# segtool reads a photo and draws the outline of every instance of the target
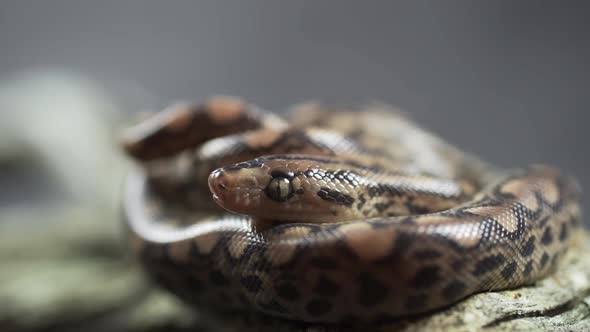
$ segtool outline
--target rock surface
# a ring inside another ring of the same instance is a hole
[[[254,314],[217,314],[200,312],[187,307],[171,296],[151,286],[126,251],[122,234],[123,228],[110,213],[88,207],[75,210],[35,211],[26,214],[8,216],[0,214],[0,331],[7,331],[294,331],[323,331],[356,330],[350,327],[308,325],[264,317]],[[398,331],[590,331],[590,243],[587,234],[580,234],[577,247],[570,251],[567,262],[555,275],[531,286],[509,291],[477,294],[450,308],[423,317],[400,321],[386,326],[371,326],[371,330]],[[42,224],[34,221],[47,218]],[[368,327],[357,327],[363,331]]]

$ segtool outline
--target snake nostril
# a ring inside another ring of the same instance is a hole
[[[214,192],[217,190],[223,190],[227,189],[227,186],[221,182],[219,180],[224,176],[224,172],[222,170],[218,169],[214,171],[209,175],[208,184],[211,191]]]

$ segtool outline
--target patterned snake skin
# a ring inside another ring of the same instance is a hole
[[[380,106],[360,112],[330,111],[313,104],[300,106],[288,122],[236,99],[217,97],[198,105],[176,105],[129,130],[124,137],[124,148],[143,167],[129,176],[124,204],[131,246],[152,278],[181,298],[197,306],[220,310],[249,309],[273,316],[308,322],[380,322],[446,307],[474,293],[511,288],[532,283],[556,270],[579,227],[579,189],[575,181],[548,166],[535,166],[512,170],[498,169],[465,154],[424,131],[399,114]]]

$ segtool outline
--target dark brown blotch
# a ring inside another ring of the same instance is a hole
[[[281,298],[287,301],[291,302],[295,301],[300,298],[300,294],[296,287],[290,283],[283,283],[276,287],[275,290],[276,294]]]
[[[425,214],[432,212],[432,209],[428,207],[419,205],[412,203],[407,203],[406,206],[410,212],[410,214],[416,215]]]
[[[509,281],[513,276],[517,268],[517,263],[514,261],[512,261],[504,267],[504,268],[501,272],[502,277],[506,280]]]
[[[331,302],[323,299],[313,299],[315,300],[311,300],[306,306],[305,309],[310,315],[315,317],[323,315],[331,311],[333,306]]]
[[[379,186],[374,186],[368,187],[367,192],[370,198],[371,197],[376,197],[382,195],[385,191],[382,186],[378,185]]]
[[[440,251],[432,249],[425,249],[421,250],[418,250],[414,252],[414,257],[419,260],[425,260],[434,259],[438,258],[442,256],[442,254]]]
[[[460,298],[464,293],[467,287],[464,283],[458,280],[453,280],[446,286],[445,287],[442,292],[443,297],[451,301]]]
[[[323,269],[327,269],[331,270],[333,269],[337,269],[341,266],[340,265],[335,259],[326,257],[315,257],[311,259],[310,263],[314,266]]]
[[[245,295],[241,293],[237,294],[237,301],[243,306],[251,306],[251,303]]]
[[[233,302],[231,296],[229,295],[225,292],[222,291],[218,293],[216,297],[217,297],[217,300],[221,303],[229,303]]]
[[[355,314],[353,314],[349,313],[342,316],[340,323],[343,326],[348,326],[346,327],[354,326],[358,325],[360,320],[359,319]]]
[[[380,325],[390,323],[396,320],[396,317],[392,316],[391,314],[385,313],[382,313],[378,314],[371,319],[371,322],[376,325]]]
[[[473,273],[474,276],[479,276],[489,272],[497,268],[506,261],[505,257],[501,254],[497,254],[495,255],[491,255],[480,260],[476,264]]]
[[[229,282],[221,272],[217,270],[214,270],[209,273],[209,279],[212,284],[220,286],[228,285],[230,283]]]
[[[528,261],[523,270],[523,276],[526,278],[528,278],[530,275],[533,269],[533,261],[531,260],[529,261]]]
[[[380,213],[381,213],[390,207],[390,204],[386,203],[384,203],[378,202],[380,203],[375,203],[372,207]]]
[[[550,227],[547,227],[544,232],[541,239],[541,243],[546,246],[551,244],[553,240],[553,235]]]
[[[250,275],[248,276],[242,277],[240,280],[241,285],[250,293],[254,293],[259,291],[262,285],[262,281],[258,276],[254,275]]]
[[[194,276],[190,275],[183,277],[184,284],[186,285],[187,289],[190,289],[196,291],[201,291],[204,287],[203,282],[202,282]]]
[[[568,237],[569,236],[568,231],[567,225],[566,223],[562,223],[561,226],[559,237],[560,242],[564,242]]]
[[[426,303],[427,298],[427,294],[416,294],[418,295],[414,295],[410,296],[406,299],[405,306],[408,311],[412,312],[418,309],[423,308]]]
[[[428,288],[434,285],[441,279],[439,275],[440,271],[440,267],[435,265],[431,265],[422,268],[416,273],[409,284],[415,288]]]
[[[533,254],[535,249],[535,244],[536,238],[535,236],[531,236],[523,247],[521,251],[521,253],[523,257],[527,257]]]
[[[322,187],[317,193],[318,196],[324,200],[334,203],[339,205],[352,206],[355,200],[352,196],[339,192],[341,191],[329,189],[331,188]]]
[[[366,202],[366,198],[365,198],[364,194],[360,194],[358,197],[358,202],[356,208],[359,210],[363,207]]]
[[[334,296],[338,294],[340,290],[340,287],[334,282],[327,277],[328,276],[321,275],[319,278],[314,290],[315,293],[321,296],[326,296],[330,297]]]
[[[538,223],[541,228],[546,226],[550,219],[550,218],[551,217],[547,216],[543,218],[542,218]]]
[[[258,303],[258,306],[265,311],[270,312],[281,313],[285,313],[289,311],[276,301],[273,300],[267,303]]]
[[[462,271],[466,264],[466,261],[462,259],[455,259],[451,264],[451,268],[456,272]]]
[[[387,295],[388,289],[383,283],[368,274],[363,274],[358,278],[359,286],[359,295],[358,300],[361,305],[366,306],[372,306],[376,305],[380,303],[385,299]]]

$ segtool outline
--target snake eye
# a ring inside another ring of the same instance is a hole
[[[275,201],[280,202],[284,202],[288,200],[293,194],[293,188],[291,182],[288,178],[281,176],[277,176],[272,179],[266,188],[266,193],[269,197]]]

